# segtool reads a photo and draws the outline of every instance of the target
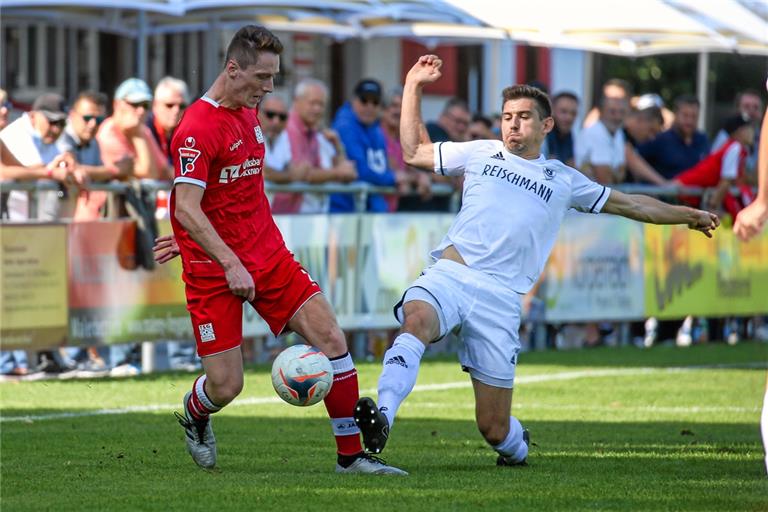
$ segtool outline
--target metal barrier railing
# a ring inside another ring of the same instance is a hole
[[[314,184],[299,183],[281,184],[265,182],[265,190],[269,195],[278,192],[301,193],[318,193],[325,194],[342,193],[353,194],[355,198],[355,212],[362,212],[366,210],[367,199],[370,194],[392,194],[402,196],[395,187],[375,186],[364,183],[336,183]],[[639,184],[619,184],[612,187],[627,193],[637,193],[662,198],[673,198],[681,195],[692,196],[703,196],[708,189],[696,187],[662,186]],[[30,192],[29,205],[30,220],[37,218],[37,201],[36,192],[61,190],[60,184],[52,180],[22,181],[0,180],[0,190],[4,193],[11,190]],[[449,211],[456,212],[460,205],[460,192],[449,185],[441,183],[432,184],[432,196],[451,196]],[[89,183],[83,188],[87,190],[104,191],[119,195],[124,193],[130,185],[124,182],[113,181],[109,182]],[[149,180],[141,180],[140,185],[147,192],[169,191],[173,183],[167,181]],[[418,194],[412,193],[406,195],[413,196]]]

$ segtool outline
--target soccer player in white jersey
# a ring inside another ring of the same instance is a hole
[[[673,206],[644,195],[628,195],[595,183],[576,170],[556,160],[547,160],[539,153],[542,142],[553,126],[548,95],[531,86],[517,85],[503,90],[501,140],[430,143],[419,111],[422,87],[440,78],[442,61],[435,55],[421,56],[407,75],[402,102],[401,139],[404,159],[408,164],[445,175],[464,176],[463,204],[449,231],[432,254],[435,261],[406,291],[394,311],[403,328],[386,354],[378,386],[378,407],[371,398],[363,397],[356,404],[355,417],[368,450],[377,454],[384,448],[398,408],[414,387],[421,359],[427,345],[444,337],[447,333],[458,329],[462,343],[459,353],[461,367],[470,374],[476,400],[476,422],[483,437],[498,454],[497,465],[525,465],[528,453],[528,437],[519,420],[510,415],[515,371],[520,344],[518,335],[522,296],[531,289],[543,269],[567,209],[591,213],[605,212],[655,224],[685,224],[709,237],[720,221],[715,214],[683,206]]]

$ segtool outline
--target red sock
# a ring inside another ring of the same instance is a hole
[[[331,422],[337,446],[337,452],[342,455],[353,455],[363,451],[358,430],[353,418],[353,411],[359,396],[357,372],[351,357],[348,353],[340,357],[331,359],[334,372],[334,381],[330,392],[324,400]]]
[[[194,419],[199,420],[204,420],[208,418],[210,414],[218,411],[222,408],[215,405],[208,396],[205,391],[205,387],[206,375],[202,375],[198,377],[193,385],[192,392],[187,404],[187,408]]]

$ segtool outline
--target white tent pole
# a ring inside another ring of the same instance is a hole
[[[143,80],[147,80],[147,24],[146,11],[140,9],[137,14],[136,52],[136,73],[137,77]]]
[[[704,131],[706,127],[707,114],[708,82],[709,56],[709,52],[702,52],[698,54],[697,79],[697,94],[700,104],[700,110],[698,122],[698,129]]]

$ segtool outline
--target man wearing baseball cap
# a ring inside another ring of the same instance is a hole
[[[102,160],[106,166],[114,166],[117,162],[127,157],[134,158],[133,175],[137,178],[145,178],[165,180],[171,179],[172,172],[165,156],[146,125],[146,120],[151,107],[152,92],[146,82],[137,78],[129,78],[120,84],[116,90],[113,103],[113,115],[104,121],[97,134],[97,140],[101,149]]]
[[[58,94],[46,93],[36,99],[30,112],[26,113],[0,131],[0,178],[5,179],[30,180],[43,179],[53,179],[64,183],[72,180],[75,169],[74,160],[66,147],[58,143],[66,122],[67,113],[64,99]],[[37,194],[38,204],[37,218],[43,220],[54,220],[60,217],[62,205],[57,191],[44,191]],[[10,191],[7,206],[9,220],[27,220],[30,214],[28,196],[26,192]]]
[[[338,110],[334,120],[333,127],[339,135],[347,151],[348,158],[355,163],[360,181],[380,186],[395,186],[396,177],[388,162],[385,137],[379,124],[383,91],[380,83],[372,79],[363,79],[356,84],[353,97]],[[330,212],[354,212],[354,197],[350,194],[331,194]],[[388,205],[384,197],[378,193],[368,195],[367,211],[384,212],[388,211]]]

